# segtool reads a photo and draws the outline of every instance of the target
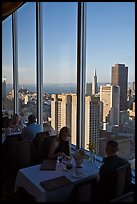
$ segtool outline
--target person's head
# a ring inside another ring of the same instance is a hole
[[[71,135],[71,133],[70,128],[69,128],[66,126],[65,126],[61,128],[59,134],[59,139],[62,140],[66,141],[70,141]]]
[[[105,149],[107,157],[108,156],[112,156],[116,155],[119,150],[118,143],[117,142],[113,140],[109,140],[106,145],[106,149]]]
[[[29,115],[28,120],[28,124],[31,124],[36,122],[36,117],[33,115]]]
[[[15,125],[19,122],[19,118],[20,119],[18,114],[14,114],[12,118],[12,124],[16,124]]]

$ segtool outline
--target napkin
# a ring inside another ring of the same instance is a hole
[[[56,162],[58,161],[54,160],[43,160],[43,161],[40,167],[41,170],[55,170],[56,168]]]
[[[48,191],[56,189],[60,187],[62,187],[68,185],[72,183],[66,176],[62,176],[48,180],[40,182],[41,186],[43,187]]]

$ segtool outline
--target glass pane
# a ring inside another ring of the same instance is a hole
[[[26,3],[19,9],[18,10],[18,58],[18,68],[19,74],[18,72],[19,82],[19,113],[23,121],[23,122],[27,122],[28,117],[30,114],[34,114],[37,118],[37,103],[36,82],[36,19],[36,4],[34,3]]]
[[[44,81],[44,94],[44,105],[43,103],[44,110],[43,117],[45,128],[51,124],[55,131],[53,134],[56,134],[63,126],[67,126],[71,128],[72,138],[72,143],[76,145],[76,100],[77,102],[76,90],[77,76],[76,69],[77,71],[76,63],[77,53],[76,55],[77,37],[77,3],[73,2],[67,3],[60,3],[62,2],[55,3],[51,3],[43,3],[43,26],[44,24],[43,33],[43,43],[44,53],[44,75],[43,73]]]
[[[87,76],[86,83],[87,81],[86,112],[86,119],[85,124],[86,130],[87,143],[95,141],[96,145],[95,150],[98,155],[105,156],[105,148],[106,142],[110,137],[118,141],[120,150],[119,155],[128,159],[133,159],[135,156],[135,110],[134,101],[135,91],[133,88],[132,84],[135,84],[135,3],[127,2],[93,2],[88,2],[87,5]],[[123,102],[127,105],[125,110],[121,109],[121,102]],[[131,87],[129,93],[126,91]]]
[[[13,83],[13,60],[12,53],[13,55],[12,46],[12,20],[11,16],[10,16],[2,22],[2,108],[4,116],[6,112],[10,118],[11,115],[13,115],[14,109],[14,100]]]

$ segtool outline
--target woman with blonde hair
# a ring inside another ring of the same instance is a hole
[[[52,144],[51,144],[48,156],[49,159],[57,159],[58,156],[64,156],[62,157],[69,156],[70,156],[70,146],[71,132],[70,128],[69,128],[66,126],[65,126],[61,128],[58,136],[57,139],[53,140]]]

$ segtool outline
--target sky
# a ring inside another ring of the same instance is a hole
[[[128,82],[132,82],[135,81],[135,2],[88,2],[87,7],[86,42],[86,81],[91,83],[94,73],[94,69],[96,69],[97,78],[98,82],[111,82],[111,69],[114,64],[120,63],[125,64],[128,68]],[[77,2],[44,2],[43,5],[43,83],[76,83],[77,79],[76,68],[77,70]],[[28,2],[19,9],[17,14],[18,18],[18,50],[19,84],[36,84],[36,45],[35,41],[36,37],[35,14],[35,2]],[[12,31],[11,16],[2,22],[2,77],[6,76],[7,83],[12,83],[13,79],[12,68],[13,64],[12,55],[12,37],[11,35]]]

